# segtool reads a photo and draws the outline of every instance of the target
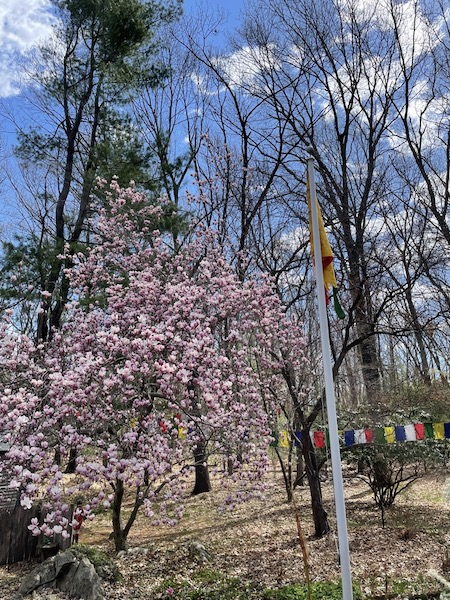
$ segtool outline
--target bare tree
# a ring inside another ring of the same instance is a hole
[[[28,103],[26,111],[31,127],[20,131],[20,141],[17,154],[23,169],[40,169],[42,185],[35,200],[47,207],[42,231],[48,250],[49,266],[40,283],[42,299],[37,319],[36,336],[37,340],[47,340],[59,326],[63,310],[69,295],[69,283],[64,271],[71,266],[71,255],[86,236],[86,218],[90,209],[90,199],[95,177],[103,172],[98,168],[106,163],[102,154],[105,149],[105,128],[110,128],[110,148],[118,145],[117,132],[128,125],[125,119],[119,126],[115,108],[126,103],[130,89],[136,84],[136,58],[138,50],[149,43],[153,31],[162,20],[171,18],[174,13],[172,5],[164,9],[152,4],[145,5],[138,0],[131,2],[104,3],[93,0],[82,3],[66,0],[54,3],[59,19],[54,31],[54,37],[38,50],[35,64],[27,75],[34,85],[28,88]]]

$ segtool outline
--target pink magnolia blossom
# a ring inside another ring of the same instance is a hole
[[[135,490],[146,514],[156,522],[172,523],[183,514],[182,500],[191,476],[195,448],[203,443],[211,465],[230,490],[229,506],[259,492],[259,484],[268,465],[267,449],[271,440],[274,399],[264,391],[275,384],[284,360],[280,347],[293,348],[296,360],[304,360],[301,331],[287,321],[267,277],[242,282],[235,275],[211,231],[193,231],[178,253],[173,252],[153,226],[162,212],[131,187],[122,191],[115,182],[105,191],[106,203],[95,223],[96,240],[87,252],[74,257],[75,268],[69,273],[76,300],[67,307],[65,324],[49,343],[35,348],[27,338],[10,334],[7,323],[1,325],[0,363],[5,376],[0,384],[0,418],[11,446],[5,465],[15,465],[13,484],[22,490],[21,504],[30,507],[33,500],[43,497],[52,511],[40,529],[48,534],[68,524],[67,493],[88,498],[92,506],[83,506],[86,518],[92,517],[91,507],[108,507],[117,500],[108,493],[119,485]],[[70,449],[76,449],[75,479],[65,486],[64,468],[54,457],[66,459]],[[224,460],[233,461],[234,469],[228,484]],[[34,522],[31,529],[35,534],[39,528]]]

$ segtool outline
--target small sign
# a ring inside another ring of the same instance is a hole
[[[6,432],[0,432],[0,453],[4,453],[8,452],[10,448],[10,444],[6,441]]]

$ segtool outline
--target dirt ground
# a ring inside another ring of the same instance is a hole
[[[231,513],[219,512],[223,493],[219,490],[187,499],[186,515],[176,527],[151,527],[144,517],[140,517],[129,537],[129,546],[137,551],[116,560],[124,579],[120,584],[106,585],[106,598],[138,600],[156,598],[155,591],[169,577],[189,577],[199,567],[189,556],[185,544],[195,539],[206,547],[212,557],[209,566],[215,570],[256,583],[263,587],[274,587],[304,581],[304,568],[293,508],[286,503],[282,480],[277,472],[269,474],[267,494],[264,500],[253,500],[240,506]],[[450,508],[443,496],[447,475],[430,475],[418,481],[400,495],[386,515],[386,527],[382,530],[380,515],[373,503],[370,491],[357,477],[348,472],[344,479],[352,572],[353,579],[359,583],[366,597],[391,597],[401,589],[403,594],[399,598],[440,588],[440,584],[428,574],[431,569],[446,576],[446,549],[450,547]],[[337,548],[332,483],[327,479],[322,485],[333,532],[323,539],[314,539],[307,486],[297,490],[296,500],[308,546],[312,580],[340,580]],[[110,525],[106,518],[97,518],[82,529],[79,542],[96,545],[114,555],[112,545],[108,538]],[[34,567],[29,562],[0,568],[0,599],[12,598],[17,590],[22,576]],[[61,599],[66,597],[58,592],[45,592],[34,597]],[[147,549],[145,555],[136,549]]]

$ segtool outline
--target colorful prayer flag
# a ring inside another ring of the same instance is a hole
[[[334,257],[325,229],[319,203],[316,197],[317,214],[322,262],[323,277],[325,290],[326,303],[329,303],[328,291],[332,289],[333,301],[333,305],[338,318],[345,319],[345,314],[340,304],[337,292],[337,285],[333,263]],[[309,178],[307,172],[307,198],[309,221],[311,254],[314,261],[314,249],[313,230]]]
[[[416,439],[419,440],[423,440],[425,436],[424,424],[420,423],[415,423],[414,426],[416,434]]]
[[[444,433],[444,423],[434,423],[433,426],[434,434],[434,438],[437,440],[441,440],[445,438]]]
[[[366,443],[372,443],[374,440],[374,431],[371,429],[365,429]]]
[[[428,423],[424,423],[424,428],[425,438],[434,439],[434,433],[433,424],[430,422],[426,422]]]
[[[395,437],[396,441],[406,441],[406,434],[404,426],[400,425],[399,426],[395,426]]]
[[[344,436],[345,444],[346,446],[350,446],[354,444],[355,442],[355,437],[354,432],[353,430],[349,430],[344,432]]]
[[[281,432],[280,430],[279,441],[279,446],[282,448],[289,448],[289,438],[288,433],[286,430],[282,430]]]
[[[314,443],[315,447],[320,448],[324,448],[325,446],[325,435],[324,431],[314,431]]]
[[[354,431],[354,440],[355,444],[365,444],[366,442],[365,430],[363,429],[358,429]]]
[[[324,226],[323,220],[318,201],[316,201],[317,208],[320,242],[324,283],[326,290],[329,290],[333,287],[337,288],[337,284],[333,264],[333,255]],[[307,194],[310,234],[311,253],[314,258],[314,252],[313,233],[311,207],[309,183],[309,178],[307,178]]]
[[[375,430],[374,435],[374,439],[375,443],[379,445],[383,445],[386,444],[384,429],[383,427],[376,427]]]
[[[384,432],[386,441],[388,444],[396,442],[395,441],[395,430],[393,426],[387,426],[385,427],[384,428]]]
[[[357,445],[369,443],[381,444],[429,439],[439,440],[450,439],[450,422],[442,422],[434,423],[420,423],[360,429],[339,431],[340,442],[347,446]],[[286,429],[278,432],[272,432],[273,441],[269,445],[277,447],[288,448],[291,441],[297,448],[301,446],[303,438],[303,431],[298,431],[289,433]],[[309,437],[312,445],[317,448],[326,448],[329,444],[329,433],[327,429],[321,430],[309,431]],[[178,439],[185,439],[189,430],[178,426]]]
[[[296,447],[300,447],[302,442],[302,433],[301,431],[297,431],[293,433],[294,443],[294,444]]]
[[[416,433],[415,426],[412,424],[408,424],[404,426],[405,430],[406,441],[416,441]]]

